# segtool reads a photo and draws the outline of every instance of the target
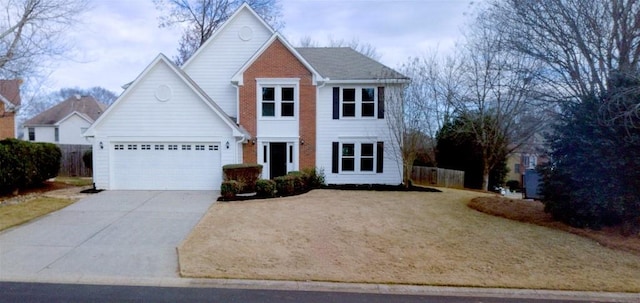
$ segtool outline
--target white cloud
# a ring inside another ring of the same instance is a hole
[[[469,10],[469,0],[281,0],[285,25],[282,31],[294,46],[303,37],[308,36],[325,45],[330,38],[349,40],[356,39],[374,46],[382,56],[381,62],[395,68],[410,56],[418,56],[429,50],[437,48],[443,52],[452,47],[459,34],[459,29],[465,20],[464,13]],[[82,87],[101,86],[119,93],[121,85],[135,79],[152,60],[161,52],[170,57],[174,55],[180,36],[179,29],[158,28],[158,12],[151,1],[141,1],[114,0],[97,2],[93,9],[82,17],[83,22],[70,35],[70,40],[75,41],[75,62],[62,62],[51,76],[53,90],[65,87]]]

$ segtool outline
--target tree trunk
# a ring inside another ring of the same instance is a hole
[[[482,188],[484,191],[488,191],[489,179],[489,174],[490,170],[488,166],[489,165],[484,165],[483,168],[483,173]]]

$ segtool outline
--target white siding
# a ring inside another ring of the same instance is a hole
[[[221,142],[220,161],[221,165],[232,163],[237,163],[237,144],[228,125],[163,62],[159,61],[156,65],[151,68],[144,78],[140,79],[123,98],[117,102],[99,124],[95,126],[95,136],[93,145],[94,153],[94,181],[97,187],[103,189],[111,189],[110,176],[113,172],[113,160],[111,154],[113,143],[139,142],[160,142],[164,143],[177,142]],[[161,84],[171,87],[171,98],[167,101],[159,101],[156,97],[156,91]],[[226,148],[226,142],[229,142],[229,149]]]
[[[183,69],[229,116],[237,117],[237,90],[231,83],[231,78],[256,52],[271,36],[271,32],[251,13],[245,9],[240,12],[230,23],[225,25],[224,30],[211,39],[208,43]],[[239,34],[245,26],[252,29],[252,36],[250,40],[242,40]]]
[[[327,184],[387,184],[396,185],[402,183],[402,168],[400,155],[394,145],[387,121],[390,115],[385,115],[385,119],[359,119],[355,118],[333,120],[333,87],[342,85],[328,84],[318,89],[317,112],[317,133],[316,166],[324,169]],[[384,158],[383,173],[332,173],[332,142],[357,142],[359,141],[376,142],[380,141],[384,142]],[[385,95],[389,97],[392,87],[387,86]],[[354,87],[353,83],[344,87]],[[377,86],[367,84],[368,87]]]
[[[55,127],[51,126],[40,126],[36,127],[33,127],[35,132],[35,141],[33,142],[40,142],[57,143],[55,140]],[[25,137],[26,140],[29,140],[29,127],[25,127],[24,129]]]
[[[87,121],[76,114],[74,114],[63,121],[58,125],[59,131],[59,144],[74,144],[91,145],[82,135],[82,129],[87,128],[92,124]]]

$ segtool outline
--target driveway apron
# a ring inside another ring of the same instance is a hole
[[[85,198],[63,209],[21,226],[0,232],[0,280],[58,281],[77,282],[94,279],[178,278],[178,269],[176,248],[205,213],[219,194],[214,191],[106,191]]]

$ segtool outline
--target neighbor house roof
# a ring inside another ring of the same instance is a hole
[[[21,103],[20,92],[19,88],[23,80],[17,79],[12,80],[0,80],[0,102],[5,103],[9,107],[18,107]]]
[[[382,64],[348,47],[322,47],[318,48],[295,48],[304,59],[312,65],[315,70],[319,72],[322,76],[331,80],[397,80],[408,81],[409,78]]]
[[[96,99],[91,96],[81,96],[77,95],[71,97],[28,120],[24,124],[25,126],[44,125],[54,125],[75,112],[92,122],[96,120],[106,109],[106,105],[97,101]]]

